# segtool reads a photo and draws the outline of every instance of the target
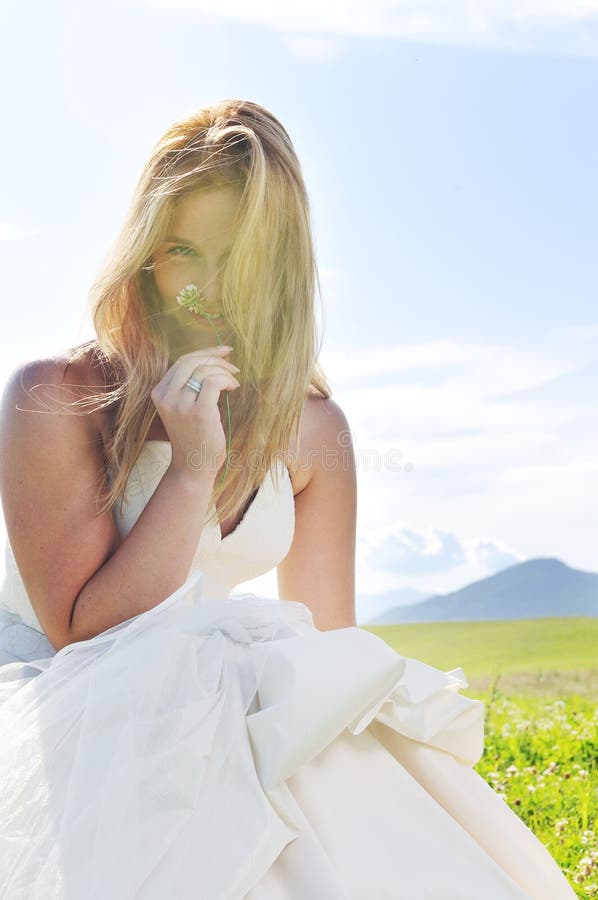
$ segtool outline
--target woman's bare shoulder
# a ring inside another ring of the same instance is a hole
[[[13,369],[4,387],[4,404],[14,403],[16,409],[27,411],[58,412],[63,404],[71,404],[81,397],[89,396],[89,391],[77,392],[76,387],[88,388],[99,391],[106,386],[106,374],[94,347],[86,344],[71,349],[79,351],[73,359],[70,352],[59,352],[55,355],[23,361]],[[92,436],[101,437],[104,424],[104,411],[92,408],[86,413],[85,422]]]
[[[66,354],[56,358],[61,362],[68,365],[68,375],[69,381],[74,382],[76,377],[81,383],[99,390],[115,386],[115,381],[117,374],[115,367],[108,361],[95,342],[87,342],[72,349],[72,355]]]
[[[294,494],[297,494],[308,485],[313,475],[314,469],[322,456],[323,448],[330,441],[331,429],[336,434],[338,427],[346,425],[343,411],[331,397],[327,397],[311,386],[305,398],[299,429],[299,447],[295,446],[292,456],[294,463],[290,470],[290,474],[293,485]]]
[[[106,386],[106,374],[108,370],[96,345],[89,342],[85,343],[59,352],[52,356],[42,357],[36,359],[26,360],[19,364],[14,371],[18,371],[47,376],[53,384],[67,383],[72,385],[81,384],[88,386]]]

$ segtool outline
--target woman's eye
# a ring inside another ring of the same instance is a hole
[[[188,255],[189,251],[191,254],[193,251],[192,249],[181,245],[169,249],[167,253],[174,255]],[[179,254],[175,252],[180,250],[185,252]]]

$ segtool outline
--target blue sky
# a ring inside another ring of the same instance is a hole
[[[151,147],[172,121],[224,96],[251,99],[269,108],[284,123],[297,149],[310,197],[325,311],[322,360],[336,399],[350,420],[358,462],[358,593],[414,588],[423,593],[450,590],[533,556],[556,556],[573,566],[598,572],[598,349],[596,209],[598,205],[598,2],[393,2],[257,3],[154,0],[98,4],[9,2],[3,5],[0,63],[3,86],[2,205],[0,212],[1,282],[5,322],[0,379],[21,361],[54,354],[93,335],[87,308],[87,291],[119,226]],[[273,572],[250,584],[275,591]]]

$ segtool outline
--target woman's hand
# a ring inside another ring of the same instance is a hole
[[[190,475],[208,470],[215,476],[226,457],[226,435],[221,421],[218,403],[221,390],[235,390],[241,384],[234,375],[239,369],[223,357],[233,348],[215,346],[183,354],[178,358],[151,392],[151,398],[157,408],[172,447],[171,469]],[[191,377],[203,384],[199,394],[186,384]]]

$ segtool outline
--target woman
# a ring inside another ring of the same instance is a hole
[[[95,340],[60,358],[29,363],[15,370],[4,391],[1,424],[1,489],[8,534],[0,677],[0,881],[9,900],[59,898],[163,898],[331,900],[335,898],[473,898],[554,900],[575,896],[555,862],[537,838],[473,768],[483,751],[483,703],[458,693],[467,683],[460,668],[446,673],[393,652],[380,638],[354,625],[356,478],[348,424],[319,367],[314,301],[316,272],[305,186],[289,135],[272,114],[254,102],[224,101],[174,124],[157,144],[143,172],[127,219],[93,291]],[[231,589],[276,566],[281,600]]]

